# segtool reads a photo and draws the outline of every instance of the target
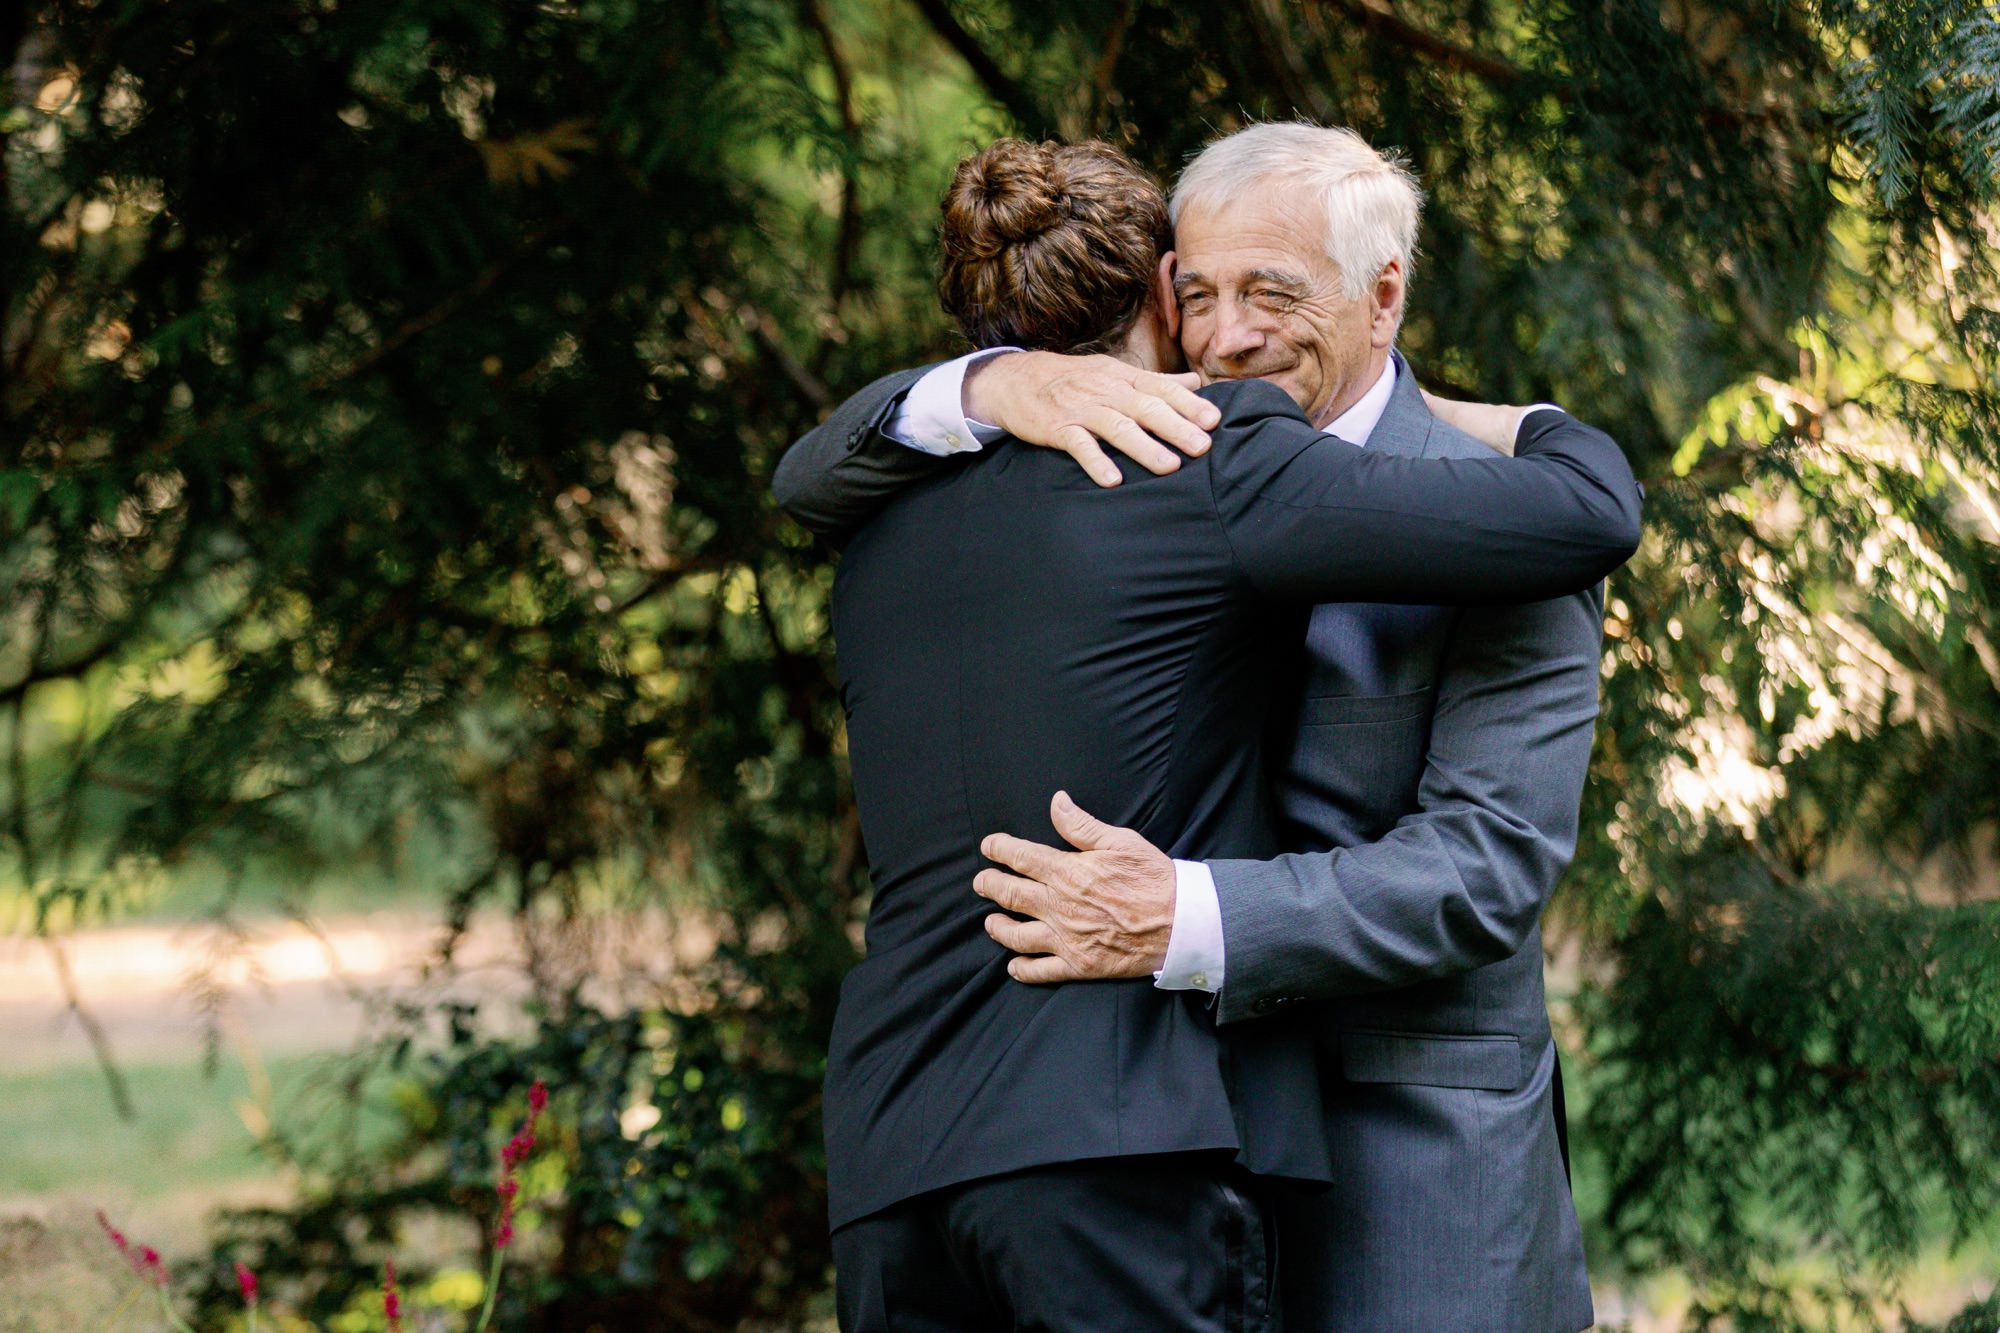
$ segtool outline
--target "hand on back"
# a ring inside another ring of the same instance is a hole
[[[1422,397],[1434,417],[1504,455],[1512,456],[1521,424],[1530,409],[1508,405],[1467,402],[1443,399],[1423,389]]]
[[[1210,446],[1207,431],[1220,422],[1219,410],[1194,392],[1201,382],[1194,372],[1171,374],[1149,371],[1107,355],[1074,356],[1025,350],[991,357],[973,367],[966,377],[963,408],[969,417],[998,425],[1021,440],[1066,452],[1102,487],[1118,485],[1122,475],[1102,447],[1107,443],[1157,475],[1177,470],[1181,453],[1198,457]]]

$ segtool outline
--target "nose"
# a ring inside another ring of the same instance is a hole
[[[1217,311],[1215,328],[1208,351],[1211,356],[1222,361],[1240,360],[1262,349],[1265,341],[1265,333],[1251,316],[1233,302],[1221,302]]]

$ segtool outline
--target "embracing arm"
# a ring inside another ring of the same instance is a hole
[[[945,458],[911,448],[882,432],[906,393],[930,370],[927,366],[886,375],[848,398],[826,419],[795,442],[781,460],[771,485],[779,506],[808,529],[839,542],[856,530],[899,490],[949,464]]]
[[[1581,783],[1595,711],[1602,578],[1637,545],[1640,491],[1614,441],[1556,410],[1527,413],[1514,459],[1422,459],[1364,450],[1313,430],[1282,391],[1255,381],[1204,389],[1224,410],[1209,463],[1219,517],[1243,574],[1266,594],[1290,600],[1397,602],[1494,607],[1464,612],[1437,712],[1421,817],[1372,847],[1259,863],[1176,863],[1134,831],[1104,826],[1058,794],[1050,818],[1077,852],[1060,851],[996,833],[981,850],[1018,874],[989,869],[975,877],[975,890],[1030,922],[995,913],[986,924],[996,941],[1024,956],[1009,967],[1024,982],[1154,975],[1162,987],[1222,990],[1230,1018],[1273,995],[1269,975],[1330,988],[1367,989],[1476,965],[1514,951],[1509,941],[1532,926],[1573,841],[1577,789],[1564,786],[1568,763]],[[1239,947],[1277,958],[1261,967],[1238,989]],[[1395,894],[1370,890],[1412,883],[1407,921]]]
[[[1217,1017],[1223,1023],[1264,1013],[1295,1000],[1355,995],[1467,971],[1509,957],[1523,946],[1574,851],[1579,807],[1597,713],[1603,589],[1519,607],[1465,611],[1447,647],[1417,809],[1372,844],[1260,861],[1209,861],[1220,906],[1227,973]]]
[[[1631,556],[1639,541],[1641,492],[1620,449],[1608,436],[1558,410],[1529,411],[1522,420],[1514,458],[1432,458],[1369,450],[1313,429],[1284,392],[1259,380],[1205,388],[1224,411],[1210,463],[1217,511],[1240,570],[1258,590],[1273,598],[1297,602],[1355,601],[1450,605],[1518,604],[1579,591],[1596,583]]]
[[[1019,955],[1008,967],[1018,980],[1040,983],[1153,975],[1162,988],[1220,991],[1220,1023],[1246,1018],[1301,1000],[1364,993],[1470,970],[1519,952],[1571,856],[1596,715],[1603,591],[1594,589],[1524,606],[1464,611],[1447,646],[1416,809],[1373,844],[1253,861],[1175,862],[1136,831],[1103,824],[1058,792],[1050,820],[1076,851],[1063,851],[997,832],[982,840],[981,852],[1009,869],[979,871],[974,891],[1027,921],[998,912],[985,919],[990,936]]]
[[[1180,458],[1168,444],[1193,456],[1207,449],[1217,410],[1194,393],[1195,375],[1152,372],[1107,355],[1075,356],[1003,347],[884,377],[848,399],[823,423],[797,441],[781,461],[772,485],[779,504],[801,523],[831,540],[844,540],[904,486],[935,473],[946,455],[976,451],[1000,433],[1067,453],[1102,486],[1118,485],[1122,475],[1103,450],[1100,440],[1158,474],[1177,469]]]

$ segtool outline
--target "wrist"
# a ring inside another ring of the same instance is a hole
[[[1028,354],[1021,351],[1004,351],[978,359],[966,370],[961,387],[961,410],[965,418],[1005,426],[1000,400],[1004,397],[1007,372],[1003,371],[995,378],[994,367],[1015,361]]]

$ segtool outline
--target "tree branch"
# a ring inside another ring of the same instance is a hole
[[[1291,41],[1284,30],[1285,12],[1282,0],[1258,0],[1247,9],[1250,29],[1268,76],[1278,85],[1284,101],[1296,111],[1301,109],[1321,124],[1339,123],[1343,118],[1337,114],[1322,85],[1324,81],[1311,78],[1297,44]]]
[[[1044,134],[1055,127],[1056,121],[1020,84],[1003,72],[991,56],[953,14],[946,0],[912,0],[934,30],[965,60],[975,76],[993,98],[1006,108],[1024,132],[1034,135]]]
[[[1395,15],[1385,0],[1330,0],[1369,31],[1386,37],[1422,56],[1494,83],[1515,84],[1531,81],[1546,83],[1548,90],[1563,100],[1573,100],[1576,94],[1572,88],[1523,68],[1445,39]]]
[[[0,53],[8,58],[4,84],[0,82],[0,113],[12,109],[14,88],[39,80],[40,66],[32,62],[27,48],[28,6],[0,6]],[[10,131],[0,128],[0,200],[11,199],[7,147]],[[0,322],[4,319],[12,304],[11,285],[7,285],[8,272],[0,269]]]
[[[75,1015],[88,1037],[94,1054],[107,1079],[115,1111],[121,1120],[134,1121],[135,1111],[124,1076],[117,1065],[104,1028],[83,1004],[62,941],[48,932],[46,914],[38,911],[35,930],[48,950],[69,1010]],[[9,767],[12,833],[18,848],[23,884],[34,894],[39,872],[28,812],[29,804],[25,755],[25,692],[11,700],[11,733],[9,739]]]
[[[851,74],[837,44],[821,0],[799,0],[804,20],[817,33],[834,80],[836,105],[847,149],[842,158],[842,196],[830,287],[830,304],[836,311],[849,290],[854,257],[859,238],[859,184],[855,161],[861,145],[861,124],[855,104]],[[825,354],[833,346],[830,340],[823,343],[819,360],[822,369]]]
[[[739,314],[760,348],[792,385],[798,393],[815,411],[824,414],[833,404],[831,393],[813,372],[796,358],[783,342],[775,321],[768,313],[747,303],[739,309]]]
[[[187,513],[173,538],[168,557],[157,576],[137,594],[132,596],[126,612],[94,646],[64,662],[43,667],[31,658],[28,672],[19,680],[0,688],[0,704],[11,703],[37,684],[47,680],[74,678],[115,655],[141,629],[170,586],[178,588],[180,568],[189,549],[196,522],[194,513]]]
[[[1820,1076],[1843,1088],[1864,1084],[1889,1076],[1907,1076],[1928,1087],[1939,1087],[1963,1080],[1969,1071],[1952,1066],[1934,1063],[1885,1068],[1842,1062],[1816,1061],[1757,1034],[1741,1019],[1731,1019],[1728,1025],[1730,1035],[1744,1050],[1765,1056],[1798,1072]],[[1983,1062],[2000,1068],[2000,1055],[1993,1055]]]
[[[54,964],[67,1006],[83,1028],[90,1043],[95,1057],[107,1080],[115,1112],[122,1121],[131,1122],[137,1118],[127,1082],[116,1062],[104,1027],[83,1004],[66,951],[58,937],[44,934],[42,938]]]
[[[1569,105],[1580,101],[1577,85],[1558,77],[1520,66],[1450,40],[1395,15],[1388,0],[1316,0],[1322,6],[1333,5],[1360,22],[1366,31],[1393,41],[1420,56],[1496,85],[1531,86]],[[1749,126],[1768,124],[1778,117],[1776,110],[1734,107],[1717,102],[1703,108],[1699,117],[1705,127],[1740,131]]]
[[[1137,0],[1123,0],[1098,45],[1102,53],[1093,73],[1093,107],[1090,124],[1092,133],[1101,136],[1108,111],[1117,92],[1115,80],[1116,69],[1125,49],[1127,35],[1137,16]]]
[[[266,396],[241,405],[225,405],[203,419],[157,438],[140,452],[143,459],[168,455],[186,441],[225,424],[248,425],[298,396],[309,396],[358,377],[401,349],[408,341],[442,324],[469,303],[486,294],[512,267],[532,255],[538,248],[578,221],[576,213],[563,213],[527,234],[514,249],[488,264],[465,285],[447,292],[421,313],[408,318],[377,343],[343,364],[308,376],[288,386],[285,396]]]

